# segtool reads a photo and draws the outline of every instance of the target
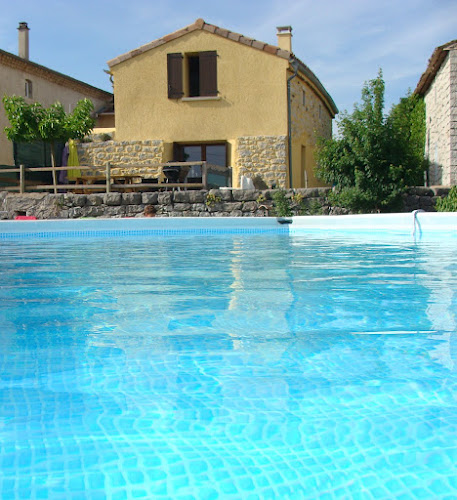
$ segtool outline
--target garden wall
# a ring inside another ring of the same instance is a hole
[[[204,217],[220,217],[224,216],[239,217],[253,216],[260,217],[276,215],[273,205],[273,197],[275,190],[262,190],[221,189],[206,191],[202,190],[147,192],[80,194],[60,193],[62,194],[30,193],[22,195],[4,192],[0,192],[0,219],[13,219],[18,215],[34,216],[39,219],[59,218],[104,217],[130,217],[141,216],[146,205],[155,205],[158,216],[173,217],[181,216]],[[328,188],[286,190],[286,194],[294,214],[313,215],[317,214],[336,215],[348,212],[329,205],[327,199]],[[446,188],[428,188],[419,187],[410,189],[404,197],[404,212],[420,209],[431,212],[435,211],[434,207],[437,197],[444,196],[450,191]]]

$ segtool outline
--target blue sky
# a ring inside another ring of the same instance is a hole
[[[187,25],[201,16],[205,21],[265,42],[276,45],[276,26],[289,25],[293,27],[293,52],[311,68],[331,95],[339,109],[352,111],[354,103],[359,101],[363,84],[377,75],[378,69],[382,68],[386,85],[386,111],[411,89],[414,89],[435,47],[457,38],[457,0],[299,0],[286,2],[279,0],[245,1],[239,0],[197,0],[193,2],[166,0],[40,0],[23,0],[16,2],[0,0],[0,49],[17,54],[17,28],[20,21],[28,22],[30,29],[30,59],[36,62],[105,90],[112,91],[108,77],[103,71],[110,59]]]

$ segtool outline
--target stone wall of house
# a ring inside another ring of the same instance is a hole
[[[452,175],[453,179],[451,179],[451,104],[450,100],[451,94],[451,69],[453,64],[455,64],[455,56],[451,50],[449,55],[446,59],[438,71],[435,78],[425,96],[427,133],[425,152],[430,161],[429,174],[429,183],[432,185],[447,185],[456,184],[457,179]],[[457,83],[457,76],[454,69],[453,76],[455,86]],[[453,128],[457,126],[454,122]]]
[[[450,180],[449,185],[457,185],[457,45],[455,48],[451,50],[449,55],[451,64],[450,71],[450,102],[451,106],[450,113]]]
[[[234,216],[238,217],[253,216],[274,216],[273,197],[275,190],[259,190],[224,189],[207,191],[202,190],[147,192],[139,193],[132,192],[126,193],[62,194],[30,193],[22,195],[5,192],[0,192],[0,219],[12,219],[18,215],[36,216],[39,220],[52,218],[69,219],[85,217],[133,217],[142,215],[145,205],[154,205],[158,216],[171,217],[181,216],[206,217]],[[330,206],[327,199],[329,188],[305,188],[285,191],[293,211],[297,215],[304,214],[313,215],[317,214],[332,215],[348,213],[335,207]],[[410,189],[404,196],[404,212],[420,209],[433,212],[437,197],[445,196],[450,190],[445,188],[428,188],[418,187]]]
[[[109,135],[100,134],[92,136],[90,142],[85,142],[78,144],[78,152],[80,165],[95,166],[93,173],[102,174],[106,165],[110,163],[114,174],[128,173],[133,174],[139,173],[146,177],[161,177],[161,165],[170,158],[165,158],[165,142],[160,140],[132,141],[116,141],[111,139]],[[264,187],[285,187],[287,173],[287,136],[250,136],[238,138],[236,146],[236,163],[238,175],[242,175],[259,180]],[[120,167],[122,166],[130,167],[128,170]]]
[[[78,144],[78,153],[80,164],[97,167],[105,167],[109,162],[113,168],[119,165],[125,166],[129,166],[129,170],[125,171],[121,168],[114,168],[112,172],[118,174],[127,173],[134,174],[138,173],[146,177],[159,177],[161,173],[160,164],[164,162],[164,142],[160,140],[132,141],[114,141],[107,136],[102,134],[91,137],[91,142],[85,142]]]
[[[304,144],[310,147],[315,145],[318,137],[332,138],[332,117],[328,109],[312,88],[304,81],[297,77],[291,80],[291,98],[292,102],[291,111],[291,120],[293,140],[300,139]]]
[[[236,160],[239,175],[254,178],[258,177],[269,187],[285,187],[287,175],[287,137],[282,135],[280,136],[246,136],[238,138],[236,144],[237,157]]]

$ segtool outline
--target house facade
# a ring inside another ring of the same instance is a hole
[[[429,161],[429,185],[457,186],[457,39],[435,49],[430,59],[426,70],[421,77],[415,90],[416,94],[424,97],[426,109],[426,140],[425,153]]]
[[[239,187],[242,176],[260,179],[266,186],[289,187],[310,187],[320,185],[314,176],[314,150],[318,136],[331,137],[333,118],[338,111],[332,99],[318,79],[307,66],[294,56],[291,49],[291,27],[279,28],[277,46],[268,45],[207,23],[199,19],[191,25],[120,56],[108,62],[114,85],[115,119],[115,143],[107,144],[104,153],[97,153],[97,149],[92,149],[92,159],[87,149],[87,161],[157,165],[171,161],[204,161],[225,168],[231,167],[231,186]],[[119,144],[127,145],[120,154]]]
[[[66,112],[71,112],[79,100],[87,98],[93,102],[95,110],[102,110],[112,99],[112,94],[60,73],[35,63],[29,60],[29,29],[26,23],[19,23],[19,56],[0,49],[0,97],[14,95],[24,97],[27,103],[38,102],[47,107],[57,101],[62,103]],[[9,125],[2,103],[0,109],[0,165],[14,165],[13,145],[6,137],[3,129]]]

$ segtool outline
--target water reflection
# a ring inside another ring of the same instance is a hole
[[[19,485],[30,498],[43,496],[37,476],[62,499],[70,484],[120,494],[140,486],[150,499],[158,491],[173,498],[197,496],[203,486],[222,497],[227,487],[240,499],[247,488],[273,498],[318,497],[324,489],[341,498],[352,498],[362,491],[384,491],[376,498],[393,498],[401,488],[397,479],[425,488],[439,478],[443,495],[456,496],[451,481],[455,476],[455,371],[457,336],[455,321],[457,252],[452,247],[406,242],[365,242],[269,234],[99,240],[7,243],[0,248],[3,270],[0,299],[0,445],[3,482],[0,489],[8,498],[18,497]],[[378,476],[361,474],[361,463],[383,472]]]

